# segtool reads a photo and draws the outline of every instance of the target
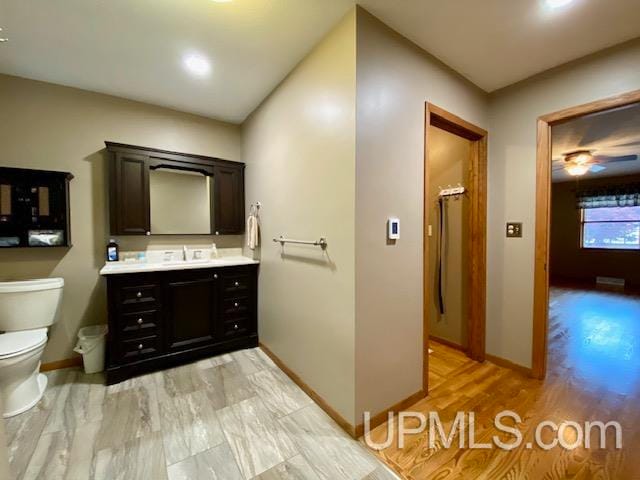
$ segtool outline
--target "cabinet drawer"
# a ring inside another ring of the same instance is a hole
[[[250,321],[248,317],[240,317],[235,319],[223,322],[223,336],[227,338],[246,335],[250,333]]]
[[[251,308],[250,301],[248,297],[239,297],[235,298],[230,298],[222,300],[222,312],[225,318],[225,319],[230,316],[243,315],[247,315]]]
[[[125,307],[144,306],[154,305],[157,303],[159,295],[159,286],[152,284],[144,284],[142,285],[134,285],[124,286],[120,288],[119,295],[121,305]]]
[[[223,296],[226,298],[230,298],[241,295],[246,295],[249,289],[250,285],[250,277],[247,275],[240,275],[236,276],[231,276],[224,278],[222,282],[222,286]]]
[[[145,337],[158,334],[159,322],[159,312],[156,310],[147,310],[138,312],[125,313],[120,316],[118,320],[120,330],[125,337],[133,337],[137,338],[141,337]]]
[[[121,359],[126,362],[132,362],[140,359],[159,354],[161,344],[159,335],[153,335],[147,337],[135,339],[125,340],[121,342]]]

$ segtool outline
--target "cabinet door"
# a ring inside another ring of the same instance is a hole
[[[125,153],[117,153],[111,169],[111,233],[120,235],[135,234],[147,234],[150,230],[148,156]]]
[[[216,274],[208,270],[190,272],[186,271],[178,272],[170,272],[164,288],[165,296],[165,337],[168,351],[185,350],[213,342],[216,335],[216,321],[218,304],[217,299],[217,278]]]
[[[244,232],[244,215],[245,211],[244,200],[244,164],[237,165],[216,166],[214,170],[214,230],[215,234],[240,234]]]

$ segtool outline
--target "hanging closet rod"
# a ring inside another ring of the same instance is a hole
[[[273,238],[273,241],[280,243],[283,247],[287,243],[308,245],[319,246],[323,249],[327,248],[328,243],[326,238],[322,237],[318,240],[314,241],[302,240],[288,239],[281,236],[278,238]]]

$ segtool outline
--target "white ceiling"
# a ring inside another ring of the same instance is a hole
[[[545,0],[359,0],[358,2],[370,12],[483,89],[490,92],[567,62],[640,36],[640,0],[575,0],[567,6],[554,10],[547,9]]]
[[[211,0],[0,0],[0,26],[10,42],[0,45],[0,72],[124,97],[237,123],[242,121],[353,5],[352,0],[238,0],[228,3],[217,3]],[[189,52],[197,52],[210,58],[212,69],[208,78],[193,77],[182,68],[182,56]]]
[[[0,0],[0,26],[10,41],[0,45],[0,72],[121,96],[237,123],[241,122],[354,4],[356,0],[234,0],[228,3],[218,3],[211,0]],[[543,8],[543,0],[357,0],[369,11],[487,91],[491,91],[552,67],[640,35],[640,11],[637,0],[576,0],[567,7],[551,12]],[[197,52],[209,58],[212,64],[211,74],[205,78],[195,78],[184,71],[180,59],[187,52]]]
[[[563,165],[563,154],[580,149],[592,150],[594,155],[617,156],[638,155],[640,159],[640,104],[636,104],[624,108],[606,111],[596,114],[580,117],[552,128],[552,154],[554,165],[553,182],[574,181],[577,177],[571,177],[559,166]],[[582,179],[590,178],[620,176],[640,173],[640,160],[603,164],[606,169],[596,173],[590,172],[578,178]]]

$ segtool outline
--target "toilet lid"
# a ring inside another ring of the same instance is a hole
[[[11,332],[0,334],[0,359],[10,357],[35,348],[43,344],[47,339],[47,328],[41,328],[37,329]]]

